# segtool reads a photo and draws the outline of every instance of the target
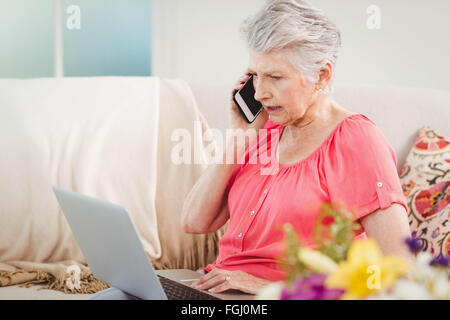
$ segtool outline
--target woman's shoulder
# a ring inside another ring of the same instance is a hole
[[[335,151],[339,151],[342,153],[355,152],[361,155],[366,154],[373,154],[376,150],[385,149],[392,151],[391,147],[383,132],[374,121],[364,114],[354,113],[344,119],[336,132],[334,142],[336,145]]]
[[[372,135],[377,135],[381,133],[381,130],[374,121],[367,116],[363,114],[359,113],[350,113],[342,122],[337,131],[339,137],[348,140],[358,139],[366,137],[366,138]]]

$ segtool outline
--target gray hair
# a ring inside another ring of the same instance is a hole
[[[262,9],[252,16],[246,18],[239,29],[249,49],[259,53],[264,53],[273,50],[282,50],[286,51],[288,59],[299,72],[308,80],[313,83],[319,80],[319,72],[324,65],[326,59],[335,67],[341,44],[341,35],[339,29],[325,14],[322,10],[314,7],[308,2],[304,0],[268,0]],[[325,92],[329,93],[332,89],[333,76]]]

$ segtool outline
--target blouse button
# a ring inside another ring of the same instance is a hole
[[[268,189],[265,189],[263,193],[265,194],[263,195],[266,195],[268,191]]]
[[[238,235],[238,237],[242,237],[242,232],[239,232]]]
[[[255,211],[251,211],[250,215],[253,216],[255,213]]]
[[[381,188],[383,186],[382,182],[378,182],[377,185],[377,186]]]

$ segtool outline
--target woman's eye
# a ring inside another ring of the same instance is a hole
[[[271,78],[277,80],[281,78],[282,77],[272,76],[271,77]]]

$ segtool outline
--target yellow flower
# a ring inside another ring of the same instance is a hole
[[[328,276],[326,283],[327,287],[345,289],[346,292],[341,299],[358,299],[363,298],[371,294],[389,289],[394,283],[398,277],[405,275],[408,271],[409,265],[407,261],[400,257],[389,255],[383,256],[379,247],[375,240],[372,239],[356,240],[351,245],[348,252],[347,260],[340,263],[335,271]]]
[[[300,248],[298,252],[298,259],[302,262],[308,267],[315,272],[323,273],[327,274],[336,270],[337,269],[337,265],[332,259],[318,251],[307,248]]]

